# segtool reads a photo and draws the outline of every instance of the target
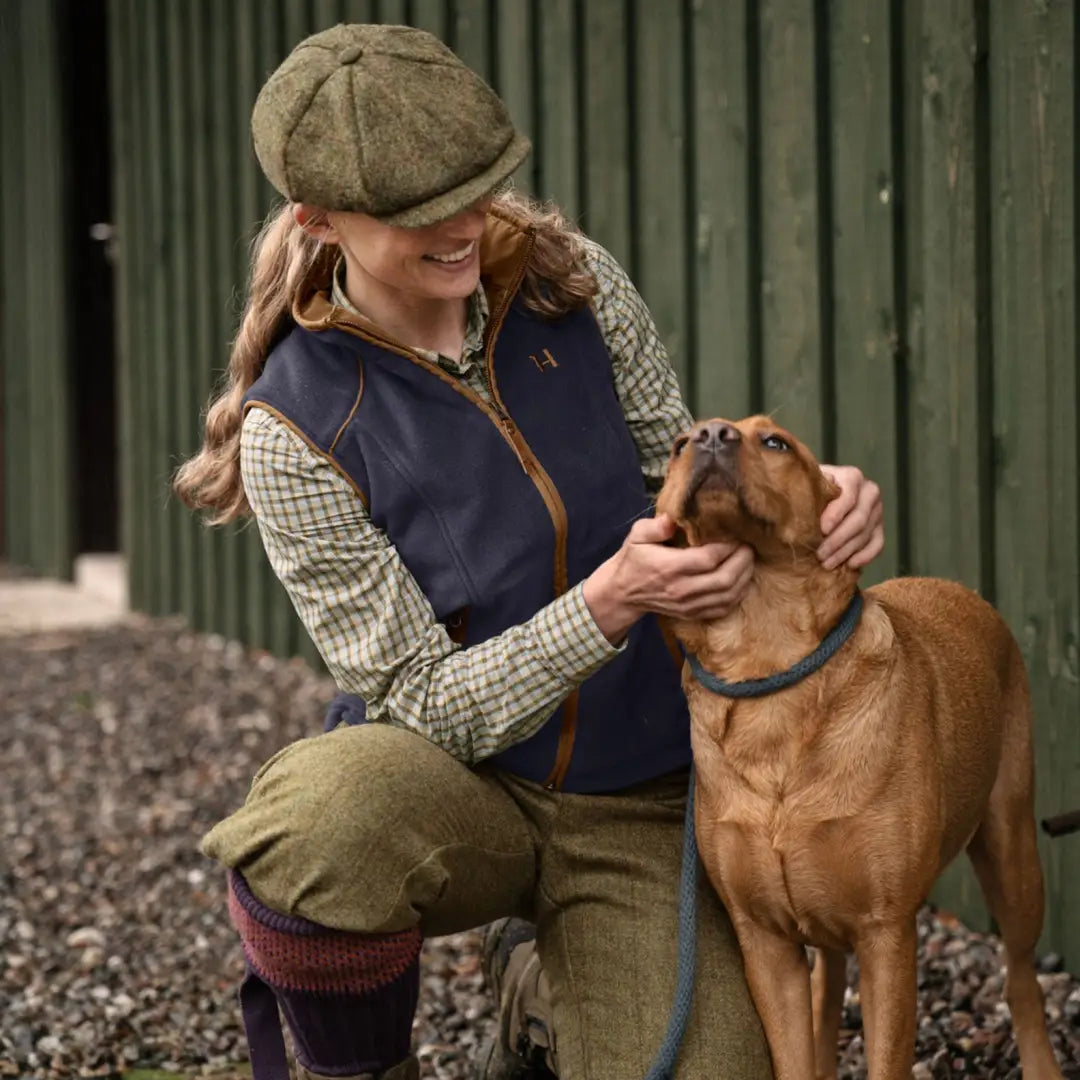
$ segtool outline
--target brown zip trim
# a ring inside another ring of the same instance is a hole
[[[358,361],[358,389],[356,397],[350,411],[335,435],[328,451],[332,456],[340,439],[352,420],[358,408],[364,392],[364,368],[362,363]]]
[[[567,591],[567,545],[568,523],[565,506],[553,481],[514,426],[513,431],[519,437],[524,458],[533,469],[526,468],[544,499],[555,529],[554,574],[554,591],[556,598]],[[489,385],[500,411],[511,425],[508,411],[499,393],[494,370],[494,350],[498,334],[514,297],[520,287],[535,238],[530,232],[525,252],[509,288],[505,292],[497,311],[492,314],[485,356]],[[561,788],[570,765],[576,734],[579,692],[575,687],[564,701],[555,762],[544,782],[544,787],[557,790]]]

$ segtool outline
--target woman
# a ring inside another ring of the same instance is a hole
[[[179,471],[176,490],[221,522],[253,510],[270,559],[342,691],[327,734],[286,747],[259,771],[245,805],[208,835],[203,850],[230,868],[230,909],[249,963],[242,995],[256,1079],[285,1075],[276,1007],[284,1014],[305,1076],[417,1077],[409,1052],[421,939],[516,915],[537,923],[536,961],[525,964],[529,986],[549,985],[551,1022],[528,1030],[562,1078],[643,1076],[662,1039],[675,980],[676,892],[690,745],[678,671],[654,615],[722,616],[750,586],[753,552],[718,544],[686,551],[667,546],[673,523],[646,516],[674,437],[691,423],[652,321],[621,267],[557,215],[507,193],[504,183],[530,149],[493,92],[431,35],[405,27],[339,26],[303,41],[264,85],[252,117],[255,149],[267,177],[288,200],[258,240],[246,312],[231,357],[228,387],[209,410],[204,450]],[[679,1077],[761,1077],[770,1067],[728,920],[714,895],[701,890],[695,1004],[679,1065]],[[831,470],[844,492],[825,513],[821,558],[861,566],[882,548],[879,492],[854,469]],[[502,1002],[528,1026],[520,985],[502,987]],[[510,1075],[518,1060],[509,1049],[487,1075]],[[529,1058],[529,1038],[505,1034]]]

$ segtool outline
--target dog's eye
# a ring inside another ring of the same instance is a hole
[[[672,455],[677,458],[689,441],[689,436],[684,435],[677,438],[673,444]]]
[[[761,440],[763,446],[768,449],[779,451],[790,451],[791,447],[786,441],[777,435],[773,434],[771,435],[763,436]]]

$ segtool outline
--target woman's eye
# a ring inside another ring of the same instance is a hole
[[[789,451],[792,447],[783,439],[776,435],[762,436],[762,442],[763,446],[771,450],[782,451]]]
[[[673,447],[672,454],[677,457],[682,451],[688,442],[689,440],[687,436],[681,436],[675,440]]]

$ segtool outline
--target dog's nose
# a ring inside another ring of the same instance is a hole
[[[695,443],[703,450],[714,454],[732,451],[739,442],[741,437],[739,432],[733,425],[720,421],[710,421],[701,427],[693,438]]]

